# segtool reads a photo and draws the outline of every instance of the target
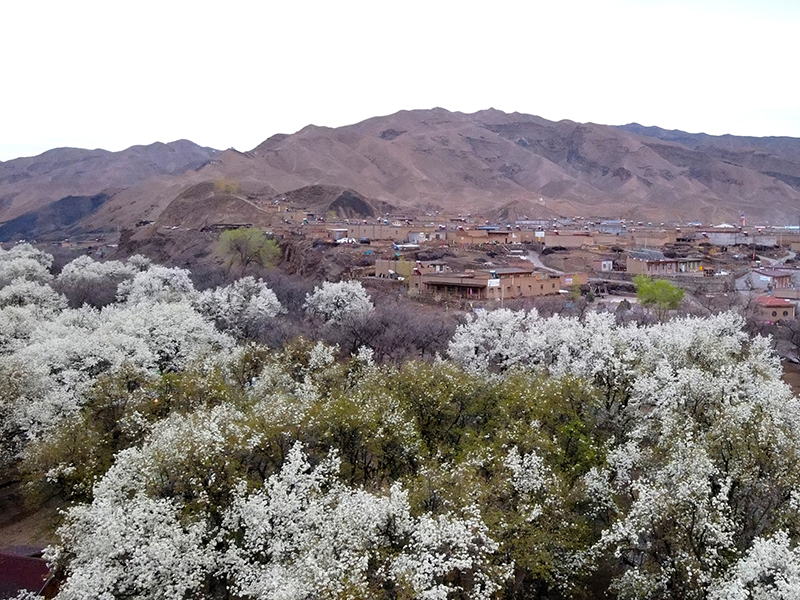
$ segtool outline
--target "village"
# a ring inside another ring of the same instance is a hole
[[[392,282],[414,297],[470,307],[548,296],[573,296],[578,289],[586,297],[636,301],[632,281],[638,275],[666,279],[687,292],[689,298],[710,310],[745,306],[749,317],[763,323],[793,319],[800,296],[800,270],[793,260],[800,247],[800,228],[794,226],[747,225],[744,215],[737,224],[657,223],[594,218],[522,219],[509,223],[494,223],[475,215],[426,215],[420,219],[396,214],[377,219],[349,219],[333,221],[300,209],[284,208],[267,233],[277,238],[304,239],[329,246],[332,252],[349,254],[362,266],[352,269],[349,276],[365,280],[376,279]],[[220,229],[237,225],[219,224]]]
[[[493,222],[479,215],[448,215],[437,213],[342,219],[331,212],[323,216],[304,208],[273,201],[258,208],[265,218],[256,223],[212,223],[196,230],[213,237],[226,230],[255,227],[284,244],[304,242],[320,250],[325,258],[347,265],[335,273],[322,273],[326,277],[358,279],[368,285],[395,289],[427,303],[465,309],[494,306],[535,307],[537,299],[581,296],[600,300],[611,309],[621,302],[637,302],[633,280],[638,275],[667,280],[687,293],[686,300],[700,314],[735,308],[752,320],[764,324],[794,319],[800,296],[800,263],[795,263],[795,253],[800,251],[800,228],[796,225],[750,225],[743,214],[737,223],[658,223],[594,217],[519,219],[509,222]],[[101,258],[116,255],[118,235],[67,239],[59,244],[74,251],[90,252]],[[195,228],[142,221],[137,227],[163,230],[163,235],[197,234]]]

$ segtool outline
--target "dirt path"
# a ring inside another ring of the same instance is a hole
[[[550,268],[543,264],[538,253],[531,251],[527,255],[526,259],[535,265],[538,268],[558,274],[563,274],[563,272],[556,269]]]
[[[40,547],[44,547],[55,542],[54,527],[58,517],[58,511],[55,505],[49,505],[34,512],[26,510],[20,491],[20,483],[13,483],[0,487],[0,548],[19,545]]]

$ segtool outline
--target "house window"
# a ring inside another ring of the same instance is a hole
[[[777,311],[772,311],[772,316],[775,317],[777,316]]]
[[[784,310],[783,312],[783,316],[785,317],[788,316],[788,311]]]
[[[543,284],[540,284],[540,289],[543,290]]]

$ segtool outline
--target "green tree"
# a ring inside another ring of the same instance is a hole
[[[637,275],[633,280],[636,287],[638,301],[643,306],[647,308],[653,308],[656,312],[660,320],[663,320],[668,311],[677,309],[683,299],[684,291],[664,279],[657,279],[655,280],[643,275]]]
[[[246,228],[225,231],[220,235],[219,244],[219,250],[229,270],[237,266],[241,267],[242,275],[250,267],[255,265],[267,268],[273,266],[280,256],[280,249],[276,241],[268,238],[264,232],[257,228]]]

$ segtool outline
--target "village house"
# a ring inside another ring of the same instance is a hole
[[[429,241],[439,240],[444,241],[446,237],[446,232],[434,227],[424,227],[418,226],[414,227],[404,224],[397,223],[388,225],[384,224],[348,223],[346,227],[336,224],[329,228],[332,237],[339,235],[343,237],[352,237],[356,239],[366,239],[382,241],[419,243]]]
[[[563,273],[559,275],[560,288],[565,289],[569,289],[576,285],[582,286],[588,284],[588,273],[582,272],[573,272],[571,273]]]
[[[792,284],[791,282],[793,271],[774,269],[763,268],[765,269],[753,269],[749,275],[749,281],[751,289],[759,289],[766,290],[790,288]]]
[[[448,272],[451,270],[445,261],[439,260],[434,260],[432,261],[416,261],[413,270],[413,274],[423,275],[421,274],[444,273]]]
[[[613,259],[609,258],[603,258],[601,259],[597,259],[592,262],[592,267],[595,272],[609,272],[613,271]]]
[[[51,575],[50,569],[46,560],[42,558],[43,549],[26,546],[13,546],[0,549],[0,598],[9,598],[16,597],[19,592],[27,591],[33,594],[38,594],[46,598],[52,598],[57,591],[57,583]]]
[[[409,231],[407,238],[407,242],[412,243],[421,244],[427,242],[434,242],[437,240],[445,241],[447,236],[446,231],[437,229],[428,229],[424,230],[417,230]]]
[[[409,277],[413,274],[417,275],[439,273],[444,273],[450,270],[446,262],[441,260],[427,261],[418,261],[412,262],[401,258],[399,259],[377,259],[375,265],[375,276],[381,278],[395,278],[399,275],[403,277]]]
[[[619,220],[604,220],[598,224],[598,231],[604,234],[619,235],[627,231],[627,225],[623,221]]]
[[[549,232],[545,232],[543,242],[546,247],[580,248],[584,246],[590,246],[594,245],[594,238],[587,232],[579,232],[575,231],[565,232]]]
[[[595,246],[612,247],[614,246],[623,247],[628,245],[628,241],[625,234],[614,235],[612,234],[605,234],[596,232],[591,235]]]
[[[664,229],[657,230],[653,229],[643,229],[637,228],[634,230],[629,230],[628,235],[629,245],[634,246],[651,247],[656,248],[677,242],[677,231],[668,231]]]
[[[652,255],[648,255],[638,252],[630,252],[626,261],[626,269],[629,274],[637,275],[638,274],[650,276],[672,276],[676,275],[702,273],[702,260],[699,258],[682,258],[668,259],[663,257],[659,258]]]
[[[778,237],[774,234],[766,234],[756,231],[744,231],[740,228],[730,228],[718,227],[716,228],[697,228],[694,232],[694,239],[698,242],[705,242],[715,246],[723,247],[740,246],[753,246],[770,247],[778,245]]]
[[[520,243],[521,239],[520,232],[510,231],[512,230],[488,230],[489,243],[495,242],[501,244],[515,244]]]
[[[560,285],[559,276],[537,272],[530,268],[518,267],[507,267],[503,268],[477,270],[463,273],[433,273],[413,275],[410,280],[410,289],[420,294],[434,294],[471,300],[506,300],[516,298],[558,294]]]
[[[336,241],[337,240],[349,237],[347,228],[330,228],[328,230],[332,239]]]
[[[454,231],[446,231],[446,240],[460,245],[479,244],[489,243],[488,234],[487,230],[471,229],[467,229],[460,227]]]
[[[795,305],[789,300],[768,295],[764,295],[754,298],[753,303],[754,316],[757,320],[769,323],[780,320],[787,320],[794,319],[795,315]]]

